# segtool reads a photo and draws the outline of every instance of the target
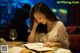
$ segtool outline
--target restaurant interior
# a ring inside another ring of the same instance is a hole
[[[28,4],[32,7],[34,7],[32,6],[39,2],[42,2],[49,6],[49,7],[53,12],[56,16],[58,18],[63,22],[66,28],[66,30],[68,34],[70,46],[69,48],[72,52],[73,53],[80,53],[80,5],[78,4],[67,4],[69,3],[65,4],[63,3],[59,4],[58,1],[60,0],[0,0],[0,38],[4,38],[7,42],[10,41],[12,41],[9,36],[10,34],[10,30],[9,26],[10,22],[14,17],[15,13],[16,10],[22,8],[23,5]],[[27,20],[26,18],[26,26],[27,24],[29,28],[30,26],[30,20],[29,16]],[[28,28],[27,33],[28,33],[27,36],[27,38],[30,33],[30,31]],[[67,0],[63,0],[63,1],[67,1]],[[68,1],[73,1],[71,0],[69,0]],[[16,39],[15,41],[17,41]],[[74,0],[75,1],[77,0]]]

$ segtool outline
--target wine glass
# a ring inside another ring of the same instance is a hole
[[[10,29],[10,39],[14,40],[13,41],[13,45],[14,43],[14,41],[17,37],[17,33],[16,29]]]

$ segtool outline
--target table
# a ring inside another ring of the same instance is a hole
[[[22,48],[24,48],[26,49],[24,49],[19,53],[30,53],[32,51],[28,49],[27,49],[23,46],[19,44],[23,44],[25,42],[21,42],[17,41],[15,42],[7,42],[7,44],[9,47],[10,48],[11,48],[17,45]],[[51,51],[47,51],[49,52],[42,52],[45,53],[54,53]],[[56,46],[55,49],[57,49]],[[36,53],[36,52],[35,51],[35,53]]]

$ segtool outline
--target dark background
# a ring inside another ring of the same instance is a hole
[[[51,9],[52,11],[53,9],[53,11],[56,15],[57,16],[63,21],[66,26],[67,24],[67,6],[69,5],[61,4],[57,4],[57,1],[55,0],[0,0],[0,30],[2,28],[13,18],[15,10],[22,7],[23,5],[27,3],[31,5],[31,7],[35,4],[39,2],[42,2],[48,5]],[[30,22],[25,22],[28,23]]]

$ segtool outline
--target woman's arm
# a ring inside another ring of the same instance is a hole
[[[28,38],[28,42],[35,42],[36,36],[35,37],[36,33],[36,29],[39,23],[35,20],[34,19],[34,24],[31,32]]]
[[[45,41],[44,46],[49,47],[61,47],[61,43],[59,42],[46,42]]]
[[[59,32],[59,38],[60,42],[64,48],[70,49],[69,48],[69,38],[67,33],[66,30],[65,26],[63,25],[59,30],[60,34]]]

